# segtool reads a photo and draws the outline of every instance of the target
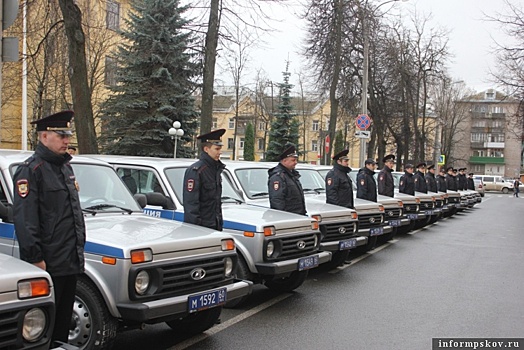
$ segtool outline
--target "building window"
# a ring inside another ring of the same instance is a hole
[[[495,128],[499,128],[503,127],[503,122],[500,120],[493,120],[492,123],[492,127]]]
[[[242,149],[244,148],[245,138],[240,138],[239,148]]]
[[[262,121],[258,123],[258,130],[261,131],[265,130],[265,127],[266,125],[264,121]]]
[[[312,125],[312,130],[315,131],[319,131],[319,121],[317,120],[313,120]]]
[[[234,118],[229,118],[228,124],[228,128],[230,129],[234,129]]]
[[[106,56],[105,60],[104,75],[104,82],[106,86],[116,86],[117,84],[116,74],[117,68],[117,63],[116,59],[112,57]]]
[[[113,30],[117,30],[121,27],[119,26],[120,18],[120,5],[118,2],[111,0],[107,0],[106,9],[107,13],[106,14],[106,24],[107,28]]]
[[[258,141],[258,150],[260,151],[264,150],[264,139],[262,138],[257,139]]]
[[[232,149],[233,148],[234,140],[233,138],[228,138],[228,149]]]
[[[488,90],[486,93],[486,99],[492,100],[495,99],[495,92],[491,90]]]
[[[487,125],[486,120],[475,120],[474,119],[472,127],[473,126],[474,127],[486,127]]]
[[[217,119],[218,118],[213,118],[212,121],[212,129],[216,129],[218,128]]]
[[[311,151],[316,152],[318,152],[318,141],[316,140],[312,140],[311,145]]]
[[[492,113],[504,113],[504,110],[502,106],[494,106],[492,109]]]

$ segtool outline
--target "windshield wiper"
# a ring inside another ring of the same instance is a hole
[[[315,188],[314,190],[319,192],[317,193],[320,193],[325,192],[325,188]]]
[[[222,201],[230,199],[235,201],[235,202],[239,204],[243,203],[243,201],[239,200],[239,199],[227,196],[222,196],[221,199]]]
[[[270,193],[264,192],[261,192],[254,194],[250,197],[254,197],[265,196],[269,194]]]
[[[302,190],[305,192],[314,192],[318,194],[321,193],[316,189],[315,189],[306,188]]]
[[[86,212],[93,215],[93,216],[96,215],[97,212],[94,210],[86,209],[82,209],[83,212]]]
[[[112,208],[117,208],[122,210],[128,213],[129,214],[133,213],[133,210],[126,208],[110,204],[100,204],[92,206],[91,206],[84,209],[85,210],[94,210],[94,211],[103,209]]]

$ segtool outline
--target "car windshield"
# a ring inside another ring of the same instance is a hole
[[[73,164],[72,165],[78,183],[80,200],[82,209],[90,209],[108,211],[142,211],[138,204],[117,174],[111,167],[91,164]]]
[[[324,179],[320,173],[316,170],[312,169],[300,169],[297,171],[301,174],[300,181],[303,189],[305,190],[325,191],[325,183]]]
[[[268,187],[267,183],[268,177],[268,168],[248,168],[244,169],[238,169],[234,172],[241,186],[243,191],[248,198],[262,198],[268,196]]]
[[[183,204],[183,181],[185,172],[188,167],[179,167],[175,168],[169,168],[164,171],[168,179],[169,183],[173,190],[179,202]],[[243,202],[242,198],[238,194],[234,189],[233,186],[227,177],[222,174],[222,202],[236,202],[240,201]]]

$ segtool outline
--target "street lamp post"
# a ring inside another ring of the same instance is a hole
[[[362,19],[362,27],[364,43],[363,48],[363,75],[362,80],[361,103],[361,114],[366,115],[368,114],[367,107],[368,79],[369,62],[369,29],[366,22],[366,15],[361,5],[360,1],[357,1],[357,5],[361,13]],[[359,166],[363,166],[366,155],[366,139],[362,138],[360,140]],[[393,2],[402,1],[404,2],[409,0],[389,0],[380,4],[374,8],[371,12],[371,17],[382,6]]]
[[[184,135],[184,131],[181,127],[181,123],[178,121],[174,121],[173,123],[173,127],[169,129],[169,136],[170,134],[173,140],[174,138],[174,158],[177,158],[177,142],[178,138],[183,136]]]

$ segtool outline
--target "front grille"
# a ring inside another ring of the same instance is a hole
[[[448,198],[449,202],[450,203],[459,203],[460,201],[460,197],[450,197]]]
[[[1,314],[0,315],[0,349],[15,348],[17,341],[17,332],[19,320],[21,317],[21,312],[6,312]]]
[[[438,208],[442,208],[443,204],[443,200],[441,199],[437,199],[435,203],[435,207]]]
[[[299,235],[272,239],[267,242],[272,241],[279,247],[280,253],[277,258],[273,259],[266,259],[269,261],[281,261],[291,259],[298,258],[309,255],[319,250],[315,244],[315,236],[314,232],[309,234]]]
[[[429,210],[434,209],[434,205],[435,205],[433,201],[425,201],[420,203],[421,210]]]
[[[419,209],[418,205],[414,204],[404,204],[404,210],[405,214],[411,214],[418,213]]]
[[[400,208],[385,208],[385,213],[384,215],[386,220],[389,220],[396,219],[400,218],[402,212]]]
[[[322,241],[325,242],[338,241],[343,239],[347,239],[354,236],[355,226],[355,222],[344,222],[342,223],[336,223],[320,224],[320,228],[322,235]]]
[[[366,214],[358,215],[359,230],[366,229],[373,227],[381,226],[382,222],[384,221],[384,217],[382,213],[374,213],[372,214]]]

